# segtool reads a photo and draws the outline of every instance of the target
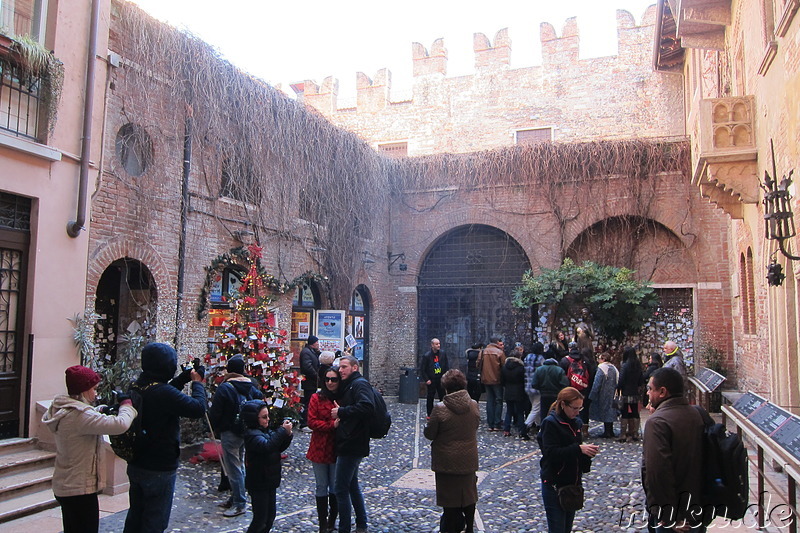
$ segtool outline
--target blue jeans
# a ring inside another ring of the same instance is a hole
[[[170,516],[176,479],[176,470],[166,471],[157,471],[145,469],[129,464],[127,468],[127,474],[130,482],[129,497],[130,507],[127,514],[123,533],[162,533],[167,529]]]
[[[575,515],[575,511],[565,511],[561,506],[558,500],[558,495],[555,488],[552,484],[541,482],[543,504],[545,508],[548,527],[548,533],[569,533],[572,529]]]
[[[351,533],[351,507],[355,511],[357,528],[367,529],[367,515],[363,495],[358,480],[358,470],[362,457],[350,456],[339,456],[336,463],[335,484],[335,494],[337,498],[339,513],[339,533]]]
[[[312,462],[312,466],[314,474],[316,487],[315,492],[315,497],[326,497],[330,494],[335,494],[335,488],[334,484],[335,480],[336,463],[329,464]]]
[[[487,394],[486,401],[487,423],[490,428],[500,429],[502,424],[503,398],[503,385],[485,385],[486,393]]]
[[[222,447],[222,460],[225,468],[225,472],[228,477],[232,493],[231,500],[234,507],[244,507],[246,504],[246,496],[244,482],[243,460],[244,458],[244,442],[242,437],[237,435],[231,431],[223,431],[220,435],[220,439]]]

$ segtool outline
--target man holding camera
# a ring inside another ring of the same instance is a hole
[[[220,440],[222,448],[222,462],[231,487],[231,497],[221,505],[227,510],[222,513],[226,517],[233,517],[244,514],[247,501],[244,482],[244,440],[240,428],[235,428],[234,423],[244,402],[263,398],[263,394],[245,374],[245,364],[241,354],[229,358],[226,367],[227,371],[215,392],[209,412],[209,419]]]
[[[194,368],[186,369],[172,380],[178,367],[176,351],[170,346],[162,343],[150,343],[143,348],[141,355],[142,371],[135,384],[141,392],[142,400],[139,411],[141,430],[134,443],[134,456],[126,468],[130,483],[129,496],[130,507],[125,522],[124,533],[163,532],[168,526],[171,511],[179,457],[180,438],[179,417],[200,418],[205,414],[207,401],[204,387],[202,383],[204,370],[196,358]],[[181,389],[191,380],[191,397],[184,394]]]

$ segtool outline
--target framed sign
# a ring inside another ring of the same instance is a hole
[[[771,435],[774,440],[794,457],[800,460],[800,420],[796,416],[792,416]]]
[[[319,349],[322,351],[331,351],[344,350],[345,326],[345,311],[335,310],[321,310],[317,312],[316,323],[316,335],[319,339]]]
[[[747,418],[755,425],[765,433],[770,435],[792,415],[776,405],[771,403],[767,402],[751,413]]]

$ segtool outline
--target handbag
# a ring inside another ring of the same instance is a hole
[[[617,411],[620,412],[622,411],[624,402],[623,403],[623,398],[621,394],[621,392],[617,391],[614,396],[612,400],[612,408]]]
[[[567,485],[557,488],[557,492],[559,503],[564,511],[576,511],[581,509],[584,504],[584,489],[581,484],[575,484],[573,485]]]

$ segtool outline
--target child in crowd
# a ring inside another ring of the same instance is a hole
[[[274,430],[269,429],[269,406],[261,400],[253,400],[245,403],[241,408],[241,417],[247,429],[244,435],[246,454],[246,467],[245,486],[252,502],[253,519],[246,533],[269,533],[276,516],[276,492],[281,480],[281,452],[287,449],[292,440],[292,422],[286,419],[281,426]]]

